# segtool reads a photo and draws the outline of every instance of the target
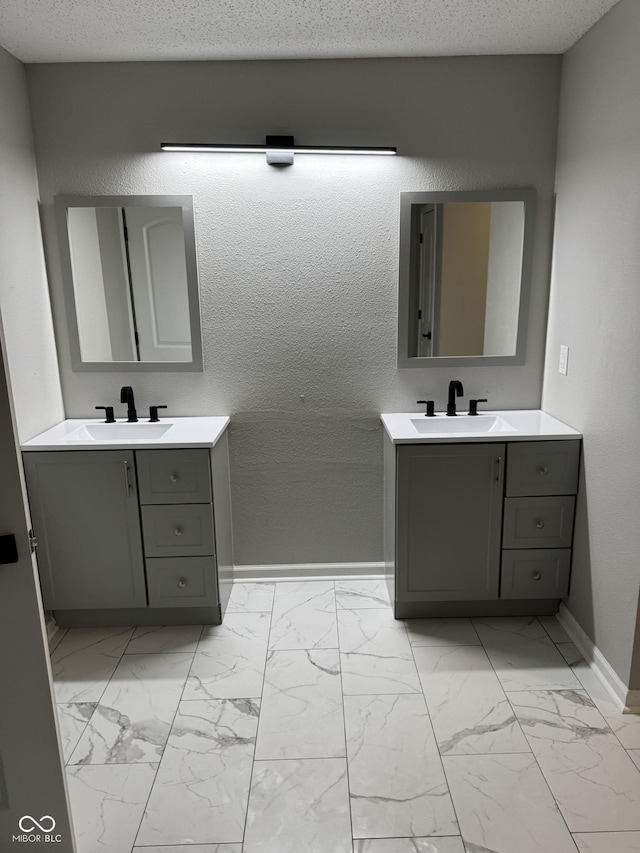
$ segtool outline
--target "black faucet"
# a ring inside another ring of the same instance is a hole
[[[430,417],[435,417],[435,401],[431,400],[427,401],[425,400],[421,400],[416,402],[419,404],[425,404],[426,406],[425,416]]]
[[[120,394],[120,403],[127,403],[127,422],[130,423],[138,422],[137,411],[136,413],[133,390],[131,386],[122,386]]]
[[[462,384],[460,381],[454,380],[449,383],[447,410],[447,416],[457,416],[455,398],[458,396],[462,396],[464,392]]]
[[[106,418],[105,423],[115,423],[114,410],[113,406],[96,406],[95,409],[98,410],[104,410]]]

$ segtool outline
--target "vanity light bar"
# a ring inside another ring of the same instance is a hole
[[[161,143],[160,148],[165,151],[182,152],[239,153],[264,153],[279,151],[295,154],[335,154],[358,155],[396,155],[397,151],[396,147],[374,146],[326,146],[294,145],[294,137],[266,136],[266,144],[254,145],[210,144],[190,143]]]

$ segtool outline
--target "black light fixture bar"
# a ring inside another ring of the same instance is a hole
[[[267,136],[264,144],[218,144],[196,143],[161,143],[160,148],[165,151],[184,152],[223,153],[266,153],[270,151],[282,151],[294,154],[333,154],[356,155],[395,155],[397,151],[396,147],[376,146],[325,146],[295,145],[293,136]]]

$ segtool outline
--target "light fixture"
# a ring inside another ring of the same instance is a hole
[[[394,155],[398,152],[395,147],[369,146],[326,146],[296,145],[293,136],[266,136],[265,144],[251,144],[245,145],[225,144],[187,143],[161,143],[160,148],[165,151],[182,152],[227,153],[265,153],[270,165],[284,166],[293,164],[295,154],[332,154],[355,155]]]

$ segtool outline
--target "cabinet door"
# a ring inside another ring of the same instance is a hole
[[[504,461],[505,445],[477,443],[464,445],[406,445],[397,447],[397,534],[396,595],[402,601],[497,600],[499,585]]]
[[[30,452],[23,454],[34,530],[38,540],[37,555],[45,608],[53,609],[145,607],[147,603],[133,451],[90,451]]]

